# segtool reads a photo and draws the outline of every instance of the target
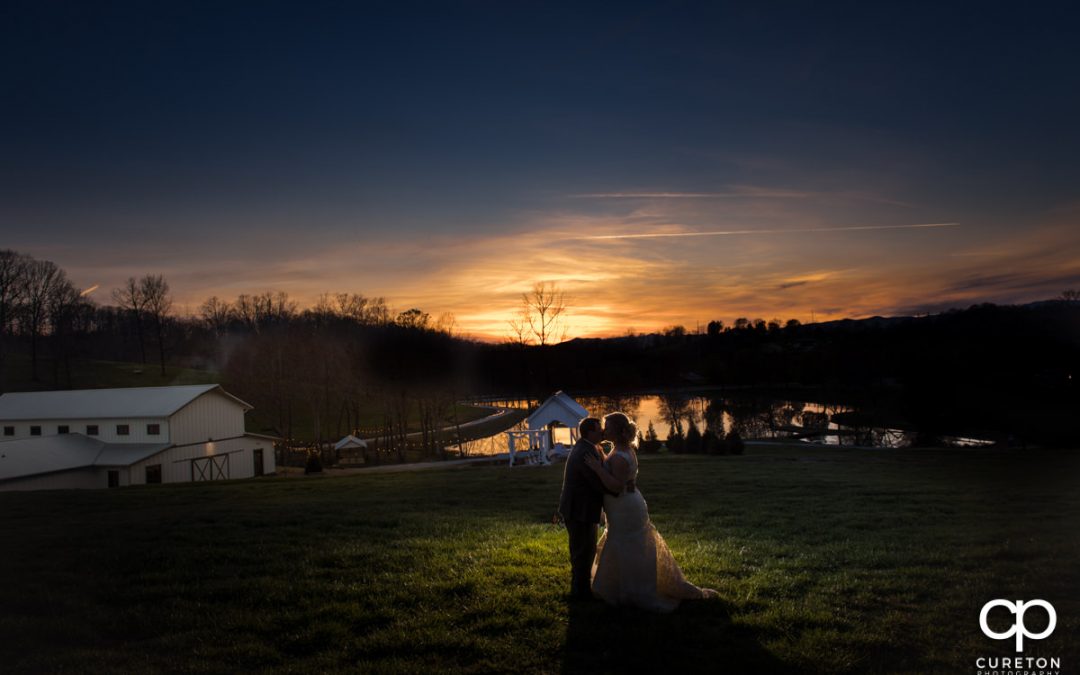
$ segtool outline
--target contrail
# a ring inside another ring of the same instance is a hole
[[[813,193],[785,190],[751,189],[747,190],[720,192],[615,192],[587,193],[568,195],[572,198],[581,199],[717,199],[742,198],[807,198]]]
[[[98,284],[96,284],[84,290],[80,293],[80,297],[84,297],[97,290],[101,286]]]
[[[909,224],[901,225],[879,225],[789,229],[728,230],[696,232],[621,234],[572,237],[579,240],[601,240],[691,237],[742,235],[767,234],[792,234],[828,232],[905,229],[954,227],[960,224],[955,222],[942,223]]]

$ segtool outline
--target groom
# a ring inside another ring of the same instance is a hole
[[[569,550],[572,568],[571,597],[576,600],[592,600],[591,583],[592,565],[596,550],[598,526],[600,520],[605,488],[597,475],[585,465],[585,457],[590,456],[602,459],[597,447],[603,438],[601,420],[589,417],[582,420],[579,425],[579,439],[572,449],[566,461],[559,510],[565,522],[569,537]]]

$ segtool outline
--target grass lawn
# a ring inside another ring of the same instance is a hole
[[[361,415],[358,433],[361,438],[377,437],[381,431],[382,416],[381,411],[381,402],[372,396],[361,401]],[[309,410],[301,408],[295,412],[293,423],[292,437],[301,443],[305,441],[315,443],[314,421]],[[247,429],[258,433],[274,434],[274,417],[271,410],[256,408],[247,414]],[[492,415],[493,409],[457,403],[456,407],[458,424],[463,424]],[[473,434],[481,432],[485,435],[495,434],[514,423],[502,418],[491,425],[479,425],[481,429],[466,428],[462,431],[467,438]],[[336,428],[337,418],[330,420],[331,428],[323,432],[330,437],[323,440],[335,441],[350,431],[347,427]],[[418,433],[420,428],[420,412],[414,407],[409,410],[409,414],[406,422],[410,433]],[[452,432],[443,433],[442,438],[449,444]],[[223,383],[223,387],[231,392],[228,383]],[[439,424],[451,425],[448,421]]]
[[[0,659],[4,671],[456,671],[625,672],[654,667],[659,672],[975,672],[976,657],[1016,655],[1011,640],[991,641],[978,630],[979,610],[988,599],[1047,599],[1057,608],[1058,628],[1047,640],[1026,642],[1026,655],[1060,656],[1063,672],[1078,672],[1080,626],[1080,453],[977,451],[860,451],[752,446],[740,457],[644,456],[640,484],[658,526],[690,581],[718,589],[722,601],[689,603],[667,616],[567,602],[566,532],[551,525],[563,468],[494,467],[321,478],[271,478],[245,482],[124,488],[109,491],[0,493],[6,524],[0,566]],[[1045,621],[1034,610],[1027,620],[1032,633]]]

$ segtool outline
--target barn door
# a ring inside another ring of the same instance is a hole
[[[211,467],[212,471],[212,475],[211,480],[227,480],[229,477],[229,455],[222,455],[209,457],[212,461]]]
[[[191,480],[195,482],[215,480],[224,480],[229,478],[229,455],[216,455],[207,457],[193,459],[191,466],[192,475]]]

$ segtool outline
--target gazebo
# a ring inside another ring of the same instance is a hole
[[[516,455],[522,455],[531,463],[550,463],[552,458],[565,456],[578,438],[578,426],[581,420],[588,416],[588,411],[570,396],[560,390],[544,401],[525,421],[525,431],[507,431],[510,466],[514,464]]]
[[[357,437],[355,435],[349,434],[337,442],[334,447],[339,462],[344,465],[361,464],[365,463],[364,451],[367,449],[368,445],[364,440]]]

